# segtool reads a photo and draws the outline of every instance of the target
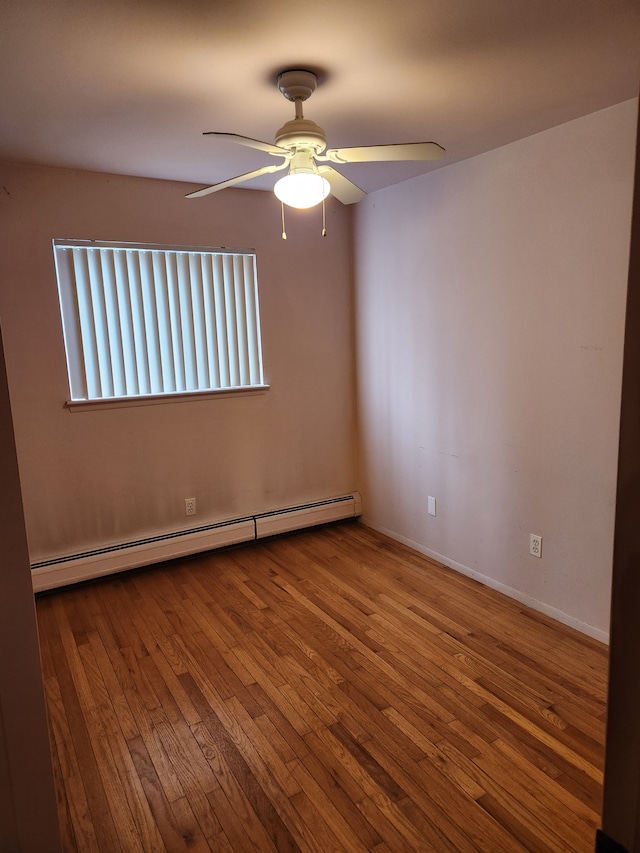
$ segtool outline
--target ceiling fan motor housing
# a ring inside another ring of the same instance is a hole
[[[326,136],[323,130],[313,121],[302,118],[297,118],[285,123],[276,133],[275,144],[283,148],[298,150],[307,149],[321,154],[326,148]]]

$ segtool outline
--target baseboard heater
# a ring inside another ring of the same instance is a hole
[[[34,592],[38,592],[187,555],[357,516],[361,515],[361,499],[358,492],[343,496],[192,528],[33,563],[31,567]]]

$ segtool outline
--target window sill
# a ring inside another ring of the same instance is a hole
[[[95,400],[73,400],[65,402],[65,408],[72,412],[96,410],[114,408],[132,407],[172,403],[191,402],[219,398],[262,395],[269,389],[269,385],[231,388],[204,391],[169,394],[149,395],[134,397],[114,397]]]

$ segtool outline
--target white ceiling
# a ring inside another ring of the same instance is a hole
[[[293,116],[293,107],[275,88],[278,71],[299,66],[320,72],[321,85],[305,106],[305,115],[324,127],[330,147],[435,140],[448,150],[440,163],[360,164],[340,169],[367,192],[502,145],[637,95],[640,76],[640,4],[639,0],[357,0],[315,2],[286,0],[0,0],[0,159],[186,181],[196,186],[213,183],[273,162],[266,154],[201,135],[206,130],[233,132],[272,142],[277,129]],[[248,183],[247,187],[270,188],[276,175]]]

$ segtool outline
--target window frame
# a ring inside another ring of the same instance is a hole
[[[270,387],[264,382],[256,254],[254,249],[55,238],[52,243],[70,396],[65,405],[70,411],[165,403],[264,393]],[[142,393],[135,378],[136,393],[95,393],[88,375],[105,369],[95,350],[88,357],[86,352],[93,344],[106,352],[109,370],[100,375],[100,392],[111,383],[115,392],[126,382],[121,368],[119,378],[107,352],[114,345],[116,358],[127,364],[126,371],[151,371],[155,363],[154,379],[147,378]],[[133,332],[124,325],[122,306],[131,316],[137,310],[136,322],[152,326],[158,352],[151,352],[146,338],[131,356]],[[165,378],[166,361],[160,366],[161,359],[177,360],[183,369],[180,379],[173,374],[173,385],[198,382],[198,387],[170,387]],[[152,305],[144,305],[132,292],[135,285],[151,288]],[[108,333],[116,321],[115,344]],[[225,384],[220,383],[226,358]],[[201,375],[207,376],[207,387],[202,387]],[[248,384],[234,382],[249,378]],[[176,322],[183,327],[175,333]],[[65,250],[74,252],[65,258]],[[158,297],[166,304],[160,307]]]

